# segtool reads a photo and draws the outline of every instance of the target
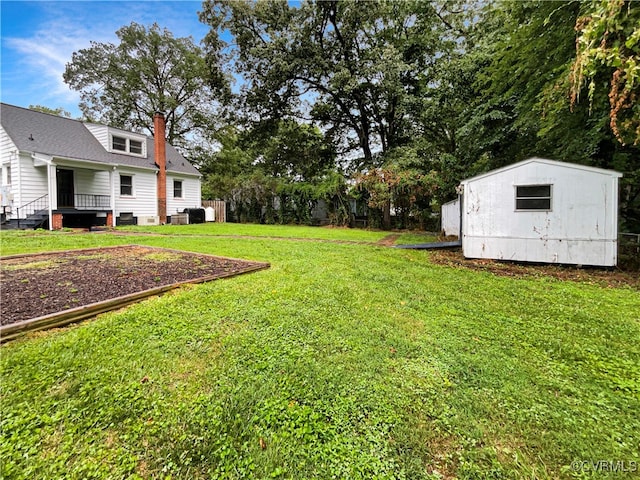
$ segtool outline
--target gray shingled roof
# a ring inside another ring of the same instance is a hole
[[[0,108],[0,123],[16,146],[21,151],[37,153],[68,159],[89,161],[108,164],[146,168],[157,170],[154,159],[154,142],[152,137],[147,136],[147,158],[143,158],[108,152],[83,124],[83,122],[1,103]],[[166,145],[167,171],[170,172],[199,175],[198,170],[171,145]]]

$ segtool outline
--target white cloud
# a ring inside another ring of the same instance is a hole
[[[32,89],[40,89],[49,96],[61,96],[67,101],[74,101],[79,98],[77,94],[69,90],[62,78],[66,63],[70,60],[71,54],[75,49],[73,40],[57,36],[54,41],[38,35],[31,38],[16,38],[6,39],[7,46],[13,49],[19,54],[20,62],[25,69],[25,74],[29,75]]]
[[[58,13],[35,26],[26,36],[4,38],[5,47],[11,54],[14,85],[8,85],[13,90],[21,89],[24,96],[29,96],[29,104],[41,104],[55,108],[61,106],[68,110],[73,110],[74,116],[79,114],[76,107],[79,102],[79,94],[69,89],[62,77],[67,63],[71,60],[73,52],[89,46],[91,40],[106,41],[115,39],[113,31],[109,34],[96,35],[98,31],[93,29],[89,30],[81,26],[80,19]]]
[[[25,101],[16,101],[17,104],[41,104],[56,108],[61,106],[78,117],[79,94],[69,89],[62,77],[66,66],[75,51],[90,47],[91,42],[117,42],[116,30],[132,22],[149,25],[155,22],[168,29],[176,36],[193,36],[195,42],[199,42],[206,32],[206,27],[198,23],[197,13],[202,2],[116,2],[42,2],[39,18],[32,24],[33,28],[22,35],[3,38],[4,48],[3,57],[3,97],[29,98]]]

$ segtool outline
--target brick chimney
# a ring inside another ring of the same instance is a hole
[[[158,196],[157,203],[158,207],[157,210],[160,224],[166,224],[167,218],[166,167],[165,123],[164,113],[157,111],[153,118],[154,122],[154,140],[155,162],[159,169],[157,177],[157,192]]]

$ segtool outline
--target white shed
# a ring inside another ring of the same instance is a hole
[[[460,197],[446,203],[441,206],[441,231],[447,236],[455,236],[460,237]]]
[[[609,170],[538,158],[533,158],[462,181],[460,187],[462,191],[462,249],[465,257],[537,262],[605,266],[614,266],[617,261],[618,181],[622,174]]]

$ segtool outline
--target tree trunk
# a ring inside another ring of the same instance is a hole
[[[383,229],[388,230],[392,229],[391,228],[391,211],[390,213],[391,206],[391,202],[390,200],[386,202],[385,203],[383,213]]]

